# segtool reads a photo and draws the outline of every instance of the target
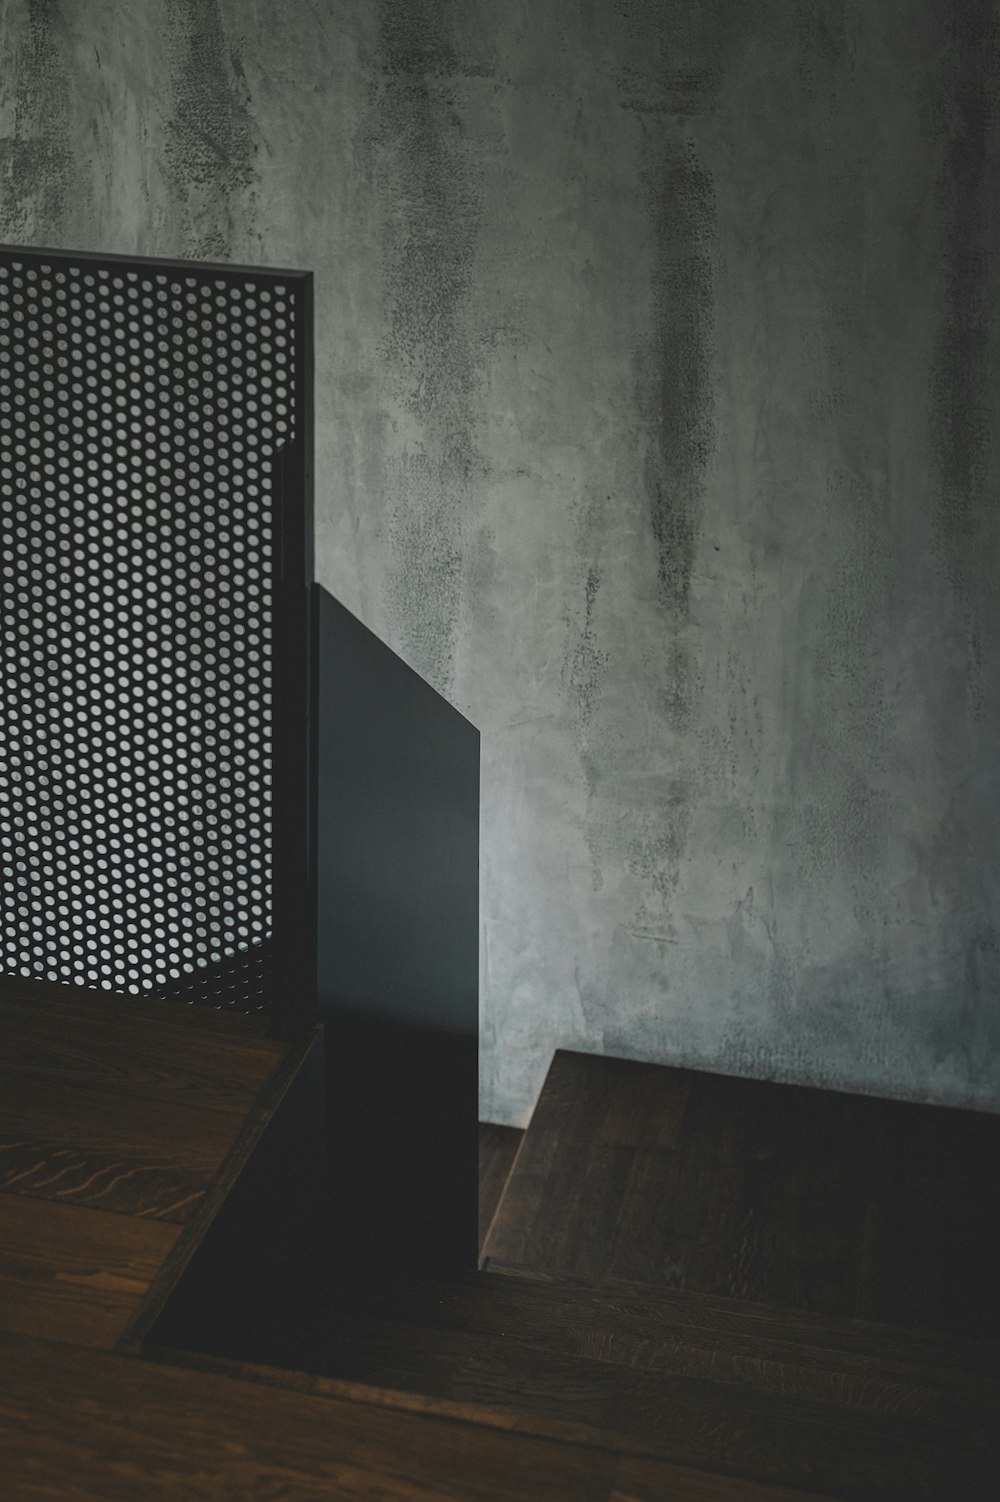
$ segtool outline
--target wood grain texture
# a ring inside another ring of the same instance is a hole
[[[119,1349],[136,1352],[221,1211],[225,1212],[227,1199],[248,1166],[256,1148],[279,1111],[311,1073],[315,1084],[315,1075],[323,1075],[324,1029],[315,1025],[304,1039],[283,1045],[281,1059],[253,1106],[243,1120],[228,1153],[218,1166],[208,1191],[197,1203],[181,1234],[158,1270],[149,1290],[119,1340]],[[307,1124],[313,1126],[314,1114],[307,1104],[304,1113]],[[305,1142],[302,1149],[308,1153],[312,1145]]]
[[[68,1085],[113,1091],[118,1096],[135,1096],[243,1114],[250,1107],[281,1056],[282,1044],[245,1033],[239,1023],[230,1031],[176,1020],[191,1010],[158,1002],[107,1006],[100,1000],[90,1006],[12,996],[0,989],[0,1068],[47,1086]]]
[[[12,1180],[0,1206],[0,1452],[5,1498],[83,1502],[132,1498],[358,1498],[381,1502],[506,1502],[569,1498],[583,1502],[802,1502],[805,1496],[884,1502],[993,1502],[1000,1493],[1000,1352],[995,1344],[951,1336],[955,1300],[927,1305],[933,1277],[977,1223],[962,1197],[980,1190],[992,1124],[959,1112],[887,1121],[883,1111],[752,1084],[559,1054],[532,1130],[522,1143],[491,1234],[485,1273],[335,1288],[316,1257],[278,1292],[258,1284],[251,1307],[222,1259],[222,1283],[198,1307],[210,1354],[133,1352],[242,1168],[309,1061],[320,1079],[322,1035],[288,1047],[267,1043],[270,1071],[250,1106],[237,1110],[208,1054],[219,1046],[257,1050],[243,1087],[261,1065],[260,1039],[217,1027],[149,1022],[132,1069],[126,1044],[132,1013],[96,1026],[82,1003],[48,1051],[37,1011],[4,1018],[13,1045],[0,1064],[0,1171]],[[480,1158],[491,1199],[505,1176],[520,1134],[481,1132]],[[903,1310],[921,1298],[936,1316],[914,1329],[853,1318],[858,1305]],[[161,1218],[168,1190],[200,1184],[184,1227]],[[886,1180],[900,1166],[905,1138],[918,1153],[902,1189]],[[987,1254],[970,1246],[964,1266],[982,1281]],[[906,1262],[902,1231],[931,1238]],[[897,1255],[903,1296],[892,1286],[888,1256]],[[504,1235],[521,1260],[499,1262]],[[952,1204],[958,1229],[937,1223]]]
[[[663,1458],[781,1484],[808,1485],[819,1473],[844,1496],[937,1500],[944,1467],[974,1493],[987,1476],[1000,1481],[1000,1451],[992,1434],[1000,1402],[1000,1357],[995,1349],[967,1342],[746,1305],[722,1299],[647,1288],[596,1289],[491,1272],[426,1284],[335,1294],[299,1286],[254,1308],[226,1307],[226,1288],[202,1288],[198,1301],[205,1349],[248,1363],[315,1373],[307,1390],[432,1411],[494,1427]]]
[[[722,1475],[684,1470],[658,1462],[623,1456],[618,1469],[610,1502],[831,1502],[836,1494],[821,1490],[803,1491],[782,1486],[764,1485]]]
[[[670,1380],[644,1372],[582,1370],[579,1364],[524,1351],[515,1339],[471,1342],[453,1334],[395,1326],[380,1331],[370,1326],[357,1343],[344,1342],[347,1362],[362,1364],[369,1380],[297,1378],[295,1390],[415,1412],[434,1413],[510,1434],[530,1435],[668,1462],[672,1465],[806,1490],[820,1484],[825,1493],[862,1502],[938,1502],[949,1495],[994,1502],[1000,1483],[1000,1462],[983,1434],[974,1437],[909,1420],[833,1412],[821,1406]],[[394,1388],[389,1384],[407,1380],[397,1353],[403,1341],[402,1366],[420,1370],[413,1386]],[[255,1368],[229,1362],[224,1369],[245,1377]],[[282,1384],[281,1374],[257,1368],[258,1375]],[[184,1359],[176,1353],[165,1353],[172,1362]]]
[[[536,1297],[553,1298],[559,1306],[576,1307],[591,1329],[600,1324],[602,1315],[613,1319],[616,1329],[642,1331],[654,1338],[661,1333],[685,1346],[703,1344],[717,1352],[722,1348],[767,1355],[786,1350],[808,1365],[854,1362],[867,1374],[897,1368],[933,1372],[936,1381],[956,1382],[968,1393],[1000,1384],[1000,1343],[954,1335],[733,1299],[728,1297],[608,1279],[599,1284],[531,1272],[491,1260],[485,1265],[491,1280],[475,1286],[491,1289],[489,1303],[498,1308],[515,1287],[528,1283]]]
[[[316,1278],[235,1279],[234,1258],[201,1259],[179,1305],[152,1333],[163,1358],[191,1361],[175,1348],[190,1342],[206,1354],[194,1360],[237,1375],[297,1372],[279,1379],[287,1389],[449,1417],[504,1431],[591,1445],[773,1487],[788,1487],[887,1502],[935,1502],[957,1485],[962,1496],[990,1498],[1000,1484],[1000,1452],[992,1433],[1000,1402],[1000,1356],[995,1348],[938,1333],[871,1324],[856,1319],[648,1282],[628,1282],[604,1269],[596,1281],[501,1267],[491,1258],[485,1273],[417,1281],[360,1279],[356,1285],[338,1288],[321,1261]],[[617,1100],[618,1084],[608,1091],[606,1108],[574,1122],[574,1101],[568,1092],[558,1101],[558,1120],[572,1128],[571,1141],[590,1142],[599,1168],[618,1155],[619,1175],[581,1185],[558,1166],[558,1134],[530,1188],[536,1212],[557,1246],[560,1196],[572,1220],[582,1195],[597,1187],[574,1233],[613,1247],[620,1266],[646,1266],[640,1230],[654,1224],[646,1201],[629,1207],[628,1152],[673,1153],[681,1146],[694,1090],[690,1083],[660,1110],[661,1082]],[[742,1147],[731,1117],[711,1100],[696,1114],[700,1132],[719,1114],[700,1180],[708,1207],[718,1164],[730,1192],[740,1179]],[[520,1171],[534,1126],[522,1144],[500,1214],[523,1186]],[[637,1176],[642,1196],[656,1186],[647,1172]],[[774,1152],[782,1146],[774,1121]]]
[[[110,1024],[139,1017],[165,1025],[185,1027],[202,1032],[221,1032],[229,1036],[263,1040],[267,1035],[270,1019],[264,1014],[245,1014],[213,1008],[192,1006],[163,998],[152,998],[7,975],[0,977],[0,1008],[5,1009],[17,1005],[28,1007],[53,1018],[60,1012],[67,1023],[75,1019],[93,1026],[97,1019]]]
[[[609,1502],[709,1502],[808,1502],[832,1502],[836,1494],[820,1488],[806,1492],[784,1486],[755,1483],[740,1476],[702,1470],[680,1464],[622,1453],[620,1441],[610,1434],[604,1445],[595,1431],[566,1425],[550,1425],[548,1430],[526,1428],[524,1415],[492,1408],[486,1415],[480,1406],[438,1399],[421,1393],[398,1391],[316,1376],[310,1373],[265,1368],[187,1352],[162,1355],[170,1363],[233,1376],[240,1380],[255,1380],[294,1391],[412,1414],[451,1418],[459,1422],[494,1428],[505,1434],[543,1433],[565,1445],[577,1443],[617,1456]]]
[[[1000,1211],[1000,1192],[994,1166],[1000,1159],[1000,1117],[558,1052],[487,1239],[485,1254],[507,1264],[599,1281],[610,1277],[966,1334],[1000,1336],[1000,1285],[990,1264],[991,1228]]]
[[[148,1216],[183,1224],[203,1196],[240,1130],[241,1117],[233,1112],[204,1109],[188,1101],[153,1099],[61,1083],[42,1087],[29,1075],[0,1071],[0,1190],[126,1214]]]
[[[0,1337],[0,1452],[3,1456],[5,1496],[22,1502],[135,1502],[137,1495],[150,1502],[211,1502],[224,1498],[341,1502],[606,1502],[614,1483],[615,1457],[594,1449],[490,1431],[428,1415],[407,1414],[295,1392],[188,1369],[182,1370],[125,1357]]]
[[[179,1233],[172,1225],[7,1194],[0,1194],[0,1329],[14,1334],[43,1336],[98,1348],[112,1348],[133,1316]]]
[[[491,1123],[479,1122],[478,1245],[482,1248],[524,1134],[523,1130]]]
[[[0,1189],[128,1214],[185,1222],[204,1194],[260,1093],[284,1058],[284,1046],[247,1031],[242,1018],[190,1017],[191,1008],[29,983],[6,981],[0,989]]]
[[[0,995],[0,1328],[98,1346],[115,1345],[139,1320],[146,1300],[167,1288],[186,1262],[177,1249],[201,1238],[309,1046],[273,1043],[244,1028],[242,1020],[163,1022],[161,1016],[185,1011],[165,1003],[127,1002],[83,995],[42,994],[30,987]]]

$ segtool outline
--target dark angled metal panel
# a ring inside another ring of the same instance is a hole
[[[274,836],[275,804],[294,801],[291,734],[301,755],[308,665],[303,654],[298,688],[282,679],[286,704],[299,695],[294,730],[277,736],[273,681],[288,610],[278,561],[297,536],[312,537],[306,462],[310,413],[308,278],[291,274],[10,248],[0,250],[0,531],[4,686],[0,706],[0,972],[246,1010],[267,1010],[276,997],[275,883],[297,884],[300,908],[306,900],[306,814]],[[298,492],[276,496],[275,457],[285,451]]]
[[[346,1012],[464,1035],[478,1034],[479,732],[323,588],[316,586],[318,771],[316,802],[318,831],[319,1006],[324,1017]]]
[[[475,1268],[477,1254],[479,732],[323,589],[316,587],[317,729],[318,996],[327,1037],[331,1188],[335,1230],[330,1262],[342,1277],[377,1278],[390,1268]]]

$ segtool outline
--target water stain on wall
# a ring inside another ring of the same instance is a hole
[[[691,730],[699,673],[691,659],[689,626],[691,585],[713,444],[713,374],[715,298],[712,259],[716,220],[713,184],[696,151],[692,118],[711,107],[726,47],[722,32],[703,25],[689,6],[638,4],[623,7],[622,18],[632,61],[616,75],[617,104],[638,126],[636,191],[653,239],[649,326],[631,361],[637,440],[644,452],[639,477],[655,570],[656,598],[663,624],[662,638],[644,664],[642,695],[652,720],[672,732]],[[633,917],[620,931],[626,950],[674,942],[672,920],[691,819],[691,790],[685,775],[618,776],[616,747],[605,723],[595,738],[580,715],[584,738],[581,760],[590,796],[586,836],[597,891],[606,871],[622,871],[631,881]],[[709,8],[718,20],[724,5]]]
[[[651,75],[648,69],[631,66],[621,70],[617,78],[618,108],[641,117],[654,116],[668,116],[676,118],[695,117],[703,112],[718,86],[718,72],[692,68]]]
[[[809,77],[808,59],[813,57],[820,67],[838,66],[842,64],[848,37],[847,0],[799,0],[794,9],[793,30],[796,35],[801,58],[807,63],[803,70],[807,87],[814,96],[820,92],[819,82]]]
[[[940,746],[958,779],[926,853],[930,885],[942,912],[951,969],[949,991],[924,1002],[922,1016],[928,1048],[938,1068],[967,1082],[966,1087],[996,1094],[1000,1040],[996,999],[1000,991],[1000,935],[997,922],[998,871],[993,788],[997,747],[996,642],[998,622],[995,578],[996,516],[994,455],[997,400],[996,334],[997,250],[1000,221],[1000,19],[990,0],[974,0],[941,14],[941,69],[934,127],[942,165],[937,185],[942,236],[941,277],[942,310],[930,380],[931,443],[935,464],[934,554],[953,606],[942,635],[965,670],[954,696],[943,677]]]
[[[387,611],[397,646],[441,690],[449,686],[462,590],[462,519],[473,480],[482,465],[473,440],[473,392],[481,353],[466,319],[480,222],[480,196],[455,92],[465,68],[453,42],[450,6],[437,0],[382,0],[379,9],[377,82],[372,103],[372,138],[386,230],[384,272],[389,315],[384,352],[395,371],[399,399],[420,425],[423,451],[406,454],[395,476],[388,525],[392,564],[387,587]]]
[[[645,55],[656,63],[622,71],[618,81],[619,107],[636,114],[643,133],[642,192],[656,247],[652,276],[652,331],[634,358],[636,396],[648,443],[643,477],[657,562],[657,593],[674,630],[688,617],[692,571],[714,435],[714,395],[712,386],[715,304],[712,257],[716,233],[716,203],[712,179],[700,161],[686,118],[710,111],[745,22],[741,7],[728,0],[715,0],[706,6],[626,4],[622,7],[629,30],[643,38]],[[670,653],[671,684],[664,697],[669,712],[682,718],[690,699],[686,659],[674,647]]]
[[[240,230],[252,217],[256,173],[257,137],[249,94],[238,50],[228,45],[217,0],[169,0],[166,6],[170,63],[171,112],[166,123],[165,150],[170,188],[185,248],[191,256],[206,259],[227,259]]]
[[[647,208],[657,244],[653,278],[653,331],[634,361],[639,406],[646,424],[649,446],[643,473],[656,552],[659,597],[675,624],[687,618],[695,547],[713,438],[713,402],[711,378],[714,308],[711,250],[715,225],[715,205],[711,181],[699,163],[691,142],[669,142],[644,174]]]
[[[945,145],[941,191],[944,225],[945,312],[939,334],[931,386],[933,436],[937,460],[939,496],[936,524],[939,558],[962,611],[968,662],[967,689],[973,719],[983,718],[980,634],[965,594],[968,579],[979,567],[980,525],[984,509],[991,507],[988,476],[996,393],[991,348],[994,321],[992,263],[996,255],[998,216],[995,203],[1000,180],[998,149],[1000,114],[1000,26],[992,0],[974,0],[948,14],[945,56],[950,62],[949,114],[943,122]]]
[[[0,142],[0,227],[6,238],[59,243],[63,238],[68,202],[75,179],[75,158],[68,113],[71,85],[63,48],[58,0],[28,0],[24,33],[16,53],[13,120],[14,135]]]
[[[595,609],[601,584],[601,574],[598,566],[592,565],[588,568],[584,585],[583,618],[578,630],[575,644],[566,661],[566,679],[569,696],[575,707],[581,732],[585,732],[592,718],[603,675],[609,655],[599,647],[595,621]]]
[[[606,712],[599,715],[613,653],[603,645],[608,639],[605,624],[599,613],[599,600],[609,592],[605,554],[616,499],[592,481],[585,489],[585,502],[579,512],[574,555],[583,574],[561,613],[566,633],[561,669],[562,688],[575,720],[575,747],[585,792],[583,831],[590,857],[591,887],[596,894],[603,887],[606,858],[613,851],[615,864],[623,862],[622,847],[627,836],[623,821],[608,817],[607,790],[612,781],[617,736]],[[594,999],[585,980],[577,984],[585,1016]]]

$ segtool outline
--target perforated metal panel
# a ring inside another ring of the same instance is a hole
[[[10,974],[251,1010],[268,1008],[272,989],[275,580],[276,519],[273,456],[294,439],[301,394],[296,388],[301,286],[279,275],[0,251],[0,520],[3,686],[0,701],[0,970]]]

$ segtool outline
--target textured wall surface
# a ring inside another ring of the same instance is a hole
[[[27,243],[313,267],[318,279],[318,551],[320,579],[482,728],[482,1115],[523,1123],[556,1045],[1000,1109],[1000,515],[997,499],[1000,12],[995,0],[946,7],[931,0],[510,0],[502,6],[477,0],[7,0],[0,12],[0,237]]]

